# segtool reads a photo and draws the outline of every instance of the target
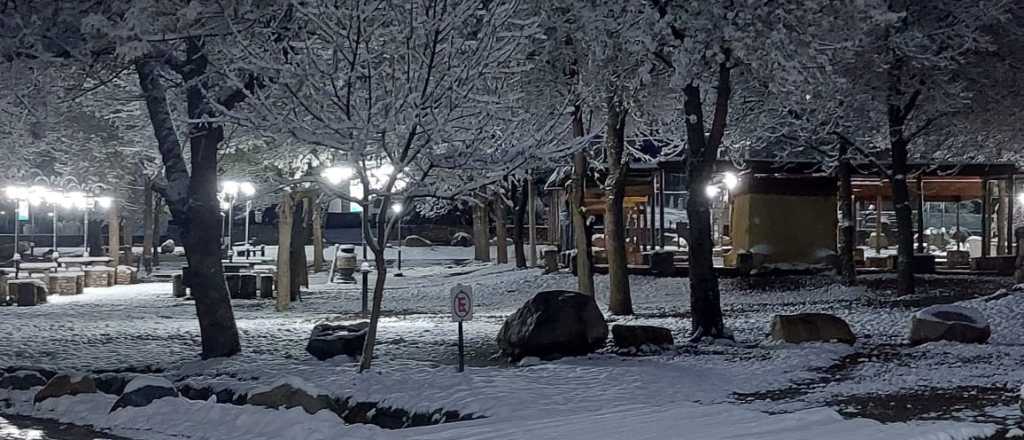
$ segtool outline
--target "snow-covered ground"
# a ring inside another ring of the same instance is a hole
[[[508,368],[489,358],[497,351],[494,339],[505,317],[539,290],[575,288],[575,278],[565,273],[542,275],[541,271],[475,263],[408,267],[403,278],[389,278],[374,370],[360,375],[351,359],[314,360],[303,348],[315,323],[359,321],[360,286],[324,283],[324,274],[311,277],[312,289],[286,313],[278,313],[266,299],[233,302],[244,351],[233,359],[198,360],[199,335],[193,303],[172,298],[169,284],[155,283],[88,290],[81,296],[55,297],[43,307],[0,309],[0,365],[32,365],[78,371],[156,371],[170,379],[247,390],[293,376],[332,395],[415,411],[452,410],[488,417],[482,420],[388,432],[372,426],[343,426],[334,414],[311,417],[302,413],[165,399],[150,407],[107,414],[92,399],[107,399],[105,395],[65,397],[34,408],[21,405],[17,411],[109,428],[136,438],[338,438],[431,438],[664,438],[682,430],[698,438],[896,438],[966,438],[1017,421],[1014,392],[1024,380],[1024,328],[1018,322],[1024,311],[1024,291],[964,302],[983,311],[994,328],[991,345],[928,344],[917,348],[905,345],[909,318],[915,307],[888,297],[885,288],[844,288],[825,277],[792,278],[765,283],[733,279],[723,280],[723,308],[738,343],[700,346],[680,343],[676,350],[652,357],[622,357],[607,353]],[[616,321],[667,326],[681,342],[689,328],[689,293],[686,279],[633,276],[631,282],[636,315]],[[832,344],[778,345],[764,340],[773,313],[828,312],[846,319],[860,339],[854,347]],[[454,370],[456,328],[447,315],[448,288],[457,282],[474,286],[476,315],[466,326],[469,367],[463,375]],[[903,408],[885,424],[862,418],[879,412],[872,404],[891,402],[913,405],[930,395],[943,396],[916,410]],[[597,276],[598,304],[607,304],[607,277]],[[994,282],[963,278],[954,280],[960,285],[986,288]],[[199,429],[216,416],[238,421],[230,425]],[[449,256],[466,250],[442,249],[436,252]]]

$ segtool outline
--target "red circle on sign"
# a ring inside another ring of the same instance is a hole
[[[472,299],[466,292],[460,291],[453,296],[453,313],[459,318],[464,318],[470,315],[472,308]]]

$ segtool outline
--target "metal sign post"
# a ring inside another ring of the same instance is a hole
[[[463,322],[472,320],[473,312],[473,305],[472,288],[466,285],[458,284],[451,288],[450,293],[450,303],[452,320],[458,323],[458,357],[459,359],[458,368],[459,373],[464,371],[464,341]]]

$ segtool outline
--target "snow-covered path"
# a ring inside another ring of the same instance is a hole
[[[723,280],[723,304],[738,345],[685,345],[661,356],[636,358],[602,354],[513,368],[499,368],[486,359],[495,351],[494,337],[504,318],[540,289],[573,289],[576,280],[568,274],[542,275],[540,271],[474,264],[443,267],[408,268],[405,277],[389,279],[374,373],[358,375],[352,362],[342,358],[320,363],[303,351],[310,330],[317,322],[357,321],[361,289],[355,285],[325,285],[322,276],[312,278],[313,289],[287,313],[275,313],[271,301],[234,301],[244,352],[231,359],[198,361],[198,332],[193,303],[172,298],[169,284],[157,283],[89,290],[81,296],[52,298],[52,303],[35,308],[0,308],[0,365],[41,365],[56,369],[158,371],[172,379],[203,382],[245,390],[292,375],[333,395],[418,411],[453,409],[489,417],[483,421],[416,429],[428,438],[445,438],[446,429],[468,429],[454,438],[521,438],[485,436],[529,419],[541,430],[561,419],[578,420],[580,432],[604,432],[601,416],[624,404],[644,404],[630,415],[636,420],[673,426],[671,420],[700,417],[705,406],[734,412],[738,401],[748,402],[738,417],[768,416],[750,410],[786,413],[830,406],[843,412],[846,400],[955,387],[983,387],[1010,392],[1024,382],[1024,373],[1015,368],[1024,360],[1024,333],[1017,321],[1024,311],[1024,294],[1014,293],[998,299],[968,301],[988,315],[994,326],[993,344],[982,346],[932,344],[915,348],[897,346],[905,337],[908,308],[880,306],[873,290],[835,286],[828,279],[811,278],[767,288],[735,280]],[[772,314],[822,310],[848,320],[861,340],[853,347],[830,344],[783,345],[762,342]],[[637,316],[617,320],[666,326],[681,340],[689,328],[686,279],[631,277]],[[465,375],[453,371],[455,326],[447,319],[447,289],[456,282],[475,286],[477,314],[466,330],[473,362]],[[919,422],[903,425],[834,422],[867,439],[882,431],[895,433],[890,438],[915,438],[937,427]],[[921,419],[984,420],[995,413],[1001,421],[1012,417],[1005,406],[991,408],[954,410]],[[827,417],[812,412],[764,423],[803,420],[826,425],[837,414],[832,410]],[[598,277],[599,304],[606,303],[607,277]],[[749,438],[803,438],[780,432],[774,437],[768,432]],[[893,346],[894,355],[880,356],[876,347]],[[969,425],[950,425],[953,431]]]

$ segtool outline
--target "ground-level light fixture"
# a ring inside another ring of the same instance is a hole
[[[705,193],[708,198],[714,198],[718,196],[720,194],[721,190],[718,186],[714,185],[709,185],[705,187]]]

